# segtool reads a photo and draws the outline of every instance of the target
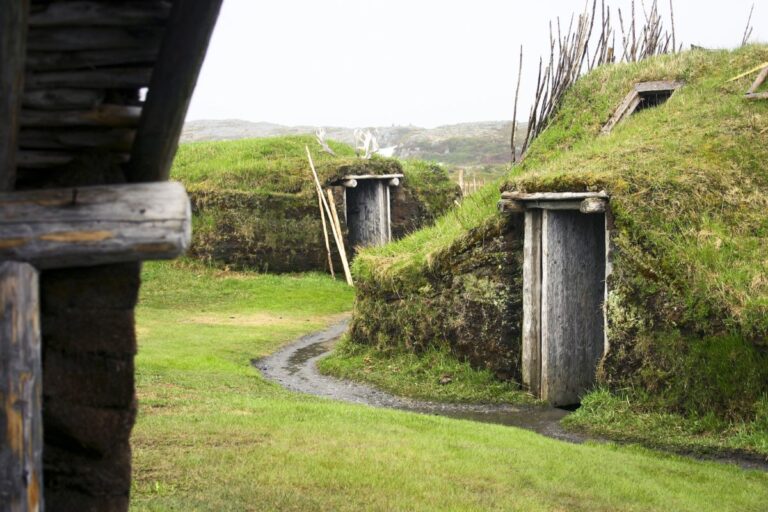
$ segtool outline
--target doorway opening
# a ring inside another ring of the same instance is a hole
[[[392,239],[391,200],[390,187],[399,187],[403,174],[388,174],[386,175],[354,175],[346,176],[338,183],[344,186],[344,212],[348,233],[348,241],[353,253],[360,247],[384,245]]]

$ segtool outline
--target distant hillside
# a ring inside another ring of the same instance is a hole
[[[511,130],[511,121],[489,121],[448,125],[430,129],[408,126],[377,127],[372,129],[376,134],[381,147],[395,147],[393,156],[401,158],[430,160],[456,166],[471,167],[508,163],[510,159],[509,139]],[[265,122],[252,122],[240,120],[201,120],[186,122],[182,135],[182,142],[231,140],[314,133],[315,127],[307,126],[287,126]],[[352,128],[326,127],[327,138],[350,144],[354,143]]]

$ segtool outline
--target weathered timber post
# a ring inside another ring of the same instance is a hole
[[[48,269],[156,259],[172,259],[185,251],[191,239],[191,218],[190,205],[185,189],[178,183],[165,182],[150,184],[105,186],[0,193],[0,270],[0,396],[3,400],[0,415],[0,512],[27,512],[42,510],[42,471],[41,354],[37,268]]]
[[[16,512],[36,511],[42,509],[42,414],[41,410],[42,392],[41,344],[39,315],[38,274],[34,267],[26,263],[4,262],[0,264],[0,396],[2,400],[0,415],[0,429],[3,441],[0,445],[0,510]]]

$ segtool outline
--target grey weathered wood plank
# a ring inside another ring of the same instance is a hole
[[[39,288],[37,271],[28,264],[13,262],[1,262],[0,267],[0,399],[2,403],[0,409],[0,475],[0,510],[16,512],[35,512],[43,509],[43,482],[42,389],[41,344],[39,317]]]
[[[0,9],[0,190],[11,190],[15,183],[16,157],[19,115],[24,84],[24,72],[26,49],[27,20],[29,9],[29,0],[5,2]]]
[[[90,110],[50,111],[22,110],[20,118],[21,127],[101,127],[124,128],[133,128],[137,127],[141,114],[142,108],[135,106],[114,105],[102,104]]]
[[[584,392],[593,384],[596,367],[604,348],[604,323],[602,309],[604,294],[605,258],[605,230],[604,217],[600,215],[585,215],[578,212],[545,210],[542,215],[542,295],[541,330],[542,376],[541,397],[554,405],[564,405],[577,403]]]
[[[580,200],[592,197],[605,198],[609,197],[606,191],[592,192],[542,192],[530,193],[515,191],[506,191],[501,194],[503,199],[526,201],[539,201],[562,200]]]
[[[523,322],[522,345],[522,377],[523,383],[535,396],[539,396],[541,391],[541,278],[542,224],[542,212],[538,210],[529,210],[525,214],[523,281]]]
[[[89,1],[72,1],[68,2],[55,2],[34,8],[29,20],[29,26],[34,27],[89,26],[115,26],[163,24],[168,17],[171,6],[168,1],[110,3]]]
[[[396,178],[402,178],[405,176],[402,174],[382,174],[380,175],[369,174],[365,175],[347,175],[342,178],[342,180],[364,180],[369,179],[386,180],[390,180]]]
[[[169,178],[171,164],[178,145],[178,141],[186,114],[218,15],[223,0],[175,0],[166,28],[165,34],[153,75],[139,128],[139,134],[133,148],[131,162],[127,174],[130,181],[135,182],[160,181]]]
[[[105,94],[103,90],[99,89],[57,89],[45,89],[26,91],[23,96],[22,103],[23,108],[45,110],[61,110],[84,109],[91,109],[95,108],[103,102]]]
[[[149,259],[170,259],[182,254],[189,245],[191,234],[191,216],[189,200],[183,186],[175,181],[151,184],[102,186],[21,192],[0,194],[0,260],[28,261],[39,268],[57,268],[71,266],[81,266]]]

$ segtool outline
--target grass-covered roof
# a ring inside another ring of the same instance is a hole
[[[501,187],[508,190],[537,191],[567,191],[608,190],[615,219],[614,241],[619,257],[615,264],[632,266],[634,278],[644,282],[642,286],[663,288],[681,322],[696,326],[697,320],[706,319],[709,332],[717,322],[722,330],[736,330],[752,340],[764,339],[768,330],[768,101],[748,101],[743,96],[754,76],[728,80],[768,60],[768,45],[753,45],[733,51],[694,51],[659,57],[638,63],[603,66],[579,80],[569,92],[550,126],[533,143],[523,163],[514,167]],[[503,221],[495,209],[499,194],[497,182],[467,199],[464,203],[432,226],[393,244],[360,253],[354,265],[358,279],[396,290],[424,285],[423,276],[489,226]],[[686,83],[663,105],[636,113],[605,135],[600,135],[601,128],[635,83],[656,80],[680,80]]]

